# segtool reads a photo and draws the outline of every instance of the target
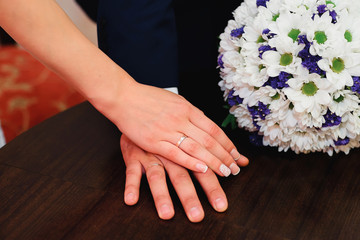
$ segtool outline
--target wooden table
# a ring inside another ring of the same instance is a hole
[[[125,170],[119,147],[120,132],[88,103],[83,103],[42,123],[20,136],[0,150],[0,239],[164,239],[360,239],[360,150],[353,150],[349,155],[339,154],[331,158],[324,154],[296,155],[292,153],[278,153],[276,149],[254,147],[249,144],[245,133],[239,131],[231,132],[230,136],[238,145],[239,149],[251,159],[251,164],[235,177],[221,178],[221,183],[228,197],[229,209],[224,213],[217,213],[212,209],[198,185],[196,185],[206,214],[204,221],[195,225],[189,222],[173,189],[170,190],[174,200],[176,215],[171,221],[163,221],[158,218],[147,183],[143,180],[139,204],[132,207],[126,206],[123,201]]]

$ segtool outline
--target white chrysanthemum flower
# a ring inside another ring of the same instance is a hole
[[[360,133],[360,114],[358,109],[357,111],[350,113],[352,112],[349,112],[343,115],[342,118],[343,123],[342,123],[344,128],[346,128],[347,132],[347,136],[350,138],[356,138]]]
[[[282,5],[282,0],[274,0],[267,3],[267,10],[268,8],[271,13],[272,13],[275,18],[275,19],[272,20],[276,20],[276,19],[279,14],[280,9]]]
[[[307,26],[307,37],[309,41],[313,43],[310,48],[310,53],[313,55],[318,55],[323,56],[324,52],[328,51],[330,49],[336,47],[333,45],[337,45],[340,40],[342,40],[342,44],[345,44],[345,39],[339,36],[339,29],[338,31],[339,26],[332,23],[332,18],[329,13],[330,12],[325,12],[321,17],[315,14],[313,22]]]
[[[279,125],[275,124],[273,125],[263,125],[260,130],[260,131],[264,133],[263,138],[263,144],[266,146],[277,146],[281,143],[279,142],[289,142],[290,140],[291,139],[286,140],[286,135],[284,135],[283,130]]]
[[[299,14],[306,14],[315,12],[313,11],[312,11],[317,4],[319,4],[312,0],[285,0],[282,2],[284,2],[283,6],[282,6],[286,12],[286,13],[291,12]]]
[[[351,112],[357,110],[359,107],[360,100],[357,95],[353,92],[349,90],[341,90],[343,91],[338,91],[333,94],[333,100],[332,104],[329,105],[329,110],[339,116],[343,116],[346,112]]]
[[[292,110],[294,116],[297,120],[297,130],[301,131],[305,131],[308,129],[316,128],[320,128],[323,124],[325,121],[323,117],[316,117],[316,118],[310,113],[302,113],[296,112],[293,108],[293,112]]]
[[[266,86],[254,91],[254,92],[249,98],[248,102],[246,103],[250,106],[254,106],[259,102],[261,102],[265,104],[269,104],[272,102],[272,98],[277,94],[277,91],[271,87],[270,86]]]
[[[294,152],[298,153],[302,152],[307,153],[311,151],[314,147],[317,148],[317,143],[314,138],[315,133],[314,135],[313,131],[309,130],[311,131],[300,132],[296,132],[292,134],[291,138],[290,147]]]
[[[346,10],[347,11],[351,14],[354,14],[358,16],[360,13],[360,3],[359,1],[347,0],[332,0],[332,1],[336,6],[336,11]]]
[[[256,6],[256,1],[250,0],[245,0],[234,12],[233,14],[236,21],[242,25],[246,25],[252,22],[252,19],[257,15],[258,11],[257,7]]]
[[[293,42],[295,42],[298,35],[302,34],[306,31],[308,23],[305,21],[303,16],[299,14],[296,14],[288,12],[285,12],[280,14],[276,21],[272,22],[269,26],[272,32],[279,35],[283,37],[288,37],[293,39]]]
[[[254,127],[252,117],[251,115],[245,106],[245,105],[240,104],[242,105],[237,106],[230,109],[230,113],[234,115],[236,117],[238,125],[241,128],[247,128],[247,130],[252,132],[257,130],[255,126]]]
[[[292,74],[298,74],[298,69],[301,64],[301,59],[297,56],[300,50],[302,50],[303,46],[293,42],[292,38],[284,37],[273,37],[269,42],[269,46],[276,48],[276,51],[272,50],[264,52],[262,56],[263,58],[261,62],[265,67],[266,65],[267,72],[270,77],[276,77],[283,71]]]
[[[318,118],[324,114],[325,107],[329,105],[331,101],[331,98],[327,90],[329,85],[327,79],[322,79],[319,75],[315,74],[309,74],[307,78],[295,78],[289,79],[287,83],[290,87],[284,89],[284,92],[290,101],[293,103],[295,111],[301,113],[310,113],[314,118]]]
[[[348,46],[345,47],[348,48],[352,50],[352,52],[360,53],[360,31],[359,27],[360,23],[360,18],[358,18],[354,20],[354,17],[346,10],[344,10],[338,20],[340,34],[342,34],[346,41]]]
[[[236,71],[236,69],[243,68],[244,60],[242,56],[241,56],[239,52],[235,51],[228,51],[224,52],[222,59],[224,63],[224,67],[225,65],[228,69],[229,68],[233,69],[233,71]]]
[[[331,51],[324,53],[324,58],[318,61],[318,65],[322,70],[326,72],[326,78],[331,82],[334,89],[339,90],[344,89],[346,86],[351,87],[353,84],[353,80],[352,76],[360,76],[360,55],[357,53],[353,53],[349,52],[349,49],[345,49],[339,45]]]
[[[289,100],[284,100],[286,96],[282,96],[277,100],[275,100],[271,102],[269,108],[270,110],[273,114],[273,118],[267,120],[270,122],[270,121],[274,121],[278,123],[283,130],[288,134],[292,134],[296,129],[298,124],[298,120],[295,116],[294,111],[289,108],[289,107],[291,103]],[[283,95],[283,93],[280,94]]]
[[[244,30],[245,32],[243,35],[243,37],[246,41],[255,43],[259,43],[263,41],[262,37],[262,33],[265,28],[267,28],[268,23],[267,22],[264,18],[255,18],[251,24],[245,26]]]
[[[234,50],[238,50],[241,45],[241,39],[239,38],[235,38],[231,36],[231,32],[235,29],[242,27],[233,20],[230,20],[228,23],[227,27],[225,29],[224,33],[220,34],[220,39],[221,39],[220,43],[220,47],[219,51],[221,52]]]

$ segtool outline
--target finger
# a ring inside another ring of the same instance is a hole
[[[175,214],[173,205],[170,196],[166,182],[166,178],[165,171],[163,166],[160,162],[155,156],[149,154],[147,155],[153,159],[149,162],[144,163],[147,178],[149,185],[155,204],[158,214],[161,219],[167,220],[172,218]]]
[[[157,149],[154,149],[158,156],[159,155],[174,162],[179,165],[196,172],[200,172],[204,173],[208,170],[208,166],[202,161],[189,155],[179,148],[177,147],[172,143],[164,141],[163,141],[158,144],[157,145]]]
[[[228,168],[230,168],[232,175],[236,175],[240,172],[240,168],[238,166],[236,162],[230,154],[211,136],[202,130],[191,124],[190,123],[186,132],[189,136],[190,137],[196,141],[201,145],[204,147],[203,151],[208,151],[213,155],[220,161],[225,164]],[[183,148],[187,147],[183,143],[182,148]],[[207,163],[208,166],[213,169],[211,165]]]
[[[219,159],[213,155],[201,145],[189,137],[185,137],[187,138],[181,138],[178,144],[178,148],[192,157],[193,157],[202,161],[208,166],[221,176],[225,176],[227,177],[231,174],[231,170]],[[236,164],[234,164],[237,168],[238,168]]]
[[[226,135],[221,128],[212,121],[207,117],[205,116],[203,112],[196,108],[193,108],[193,110],[190,115],[190,121],[197,127],[201,129],[207,133],[211,136],[222,145],[225,150],[230,153],[234,160],[236,160],[239,165],[242,166],[246,166],[249,162],[249,160],[244,156],[240,154],[235,146],[232,142]]]
[[[228,202],[225,194],[215,174],[210,170],[206,173],[202,174],[194,172],[194,175],[202,187],[210,203],[216,211],[221,212],[225,212],[228,207]]]
[[[120,140],[123,157],[126,167],[126,177],[124,195],[124,200],[127,205],[133,205],[137,203],[139,198],[139,194],[140,184],[142,176],[142,166],[139,159],[147,155],[140,149],[135,146],[125,135],[122,135]]]
[[[204,211],[199,200],[197,195],[196,190],[192,182],[190,175],[186,169],[172,162],[161,157],[159,157],[164,164],[166,170],[177,194],[182,204],[186,214],[188,218],[191,222],[199,222],[203,220],[204,216]]]
[[[127,205],[133,205],[137,203],[139,198],[139,192],[142,175],[142,167],[140,163],[141,162],[129,160],[128,161],[126,169],[126,179],[125,183],[124,200]]]

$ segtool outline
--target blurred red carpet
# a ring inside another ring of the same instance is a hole
[[[84,98],[57,76],[45,67],[28,53],[24,50],[14,46],[0,47],[0,120],[7,142],[11,140],[16,136],[51,116],[83,101]]]

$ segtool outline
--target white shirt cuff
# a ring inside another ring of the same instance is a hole
[[[178,88],[176,87],[170,87],[168,88],[164,88],[164,89],[174,93],[176,94],[180,94],[178,92]]]

